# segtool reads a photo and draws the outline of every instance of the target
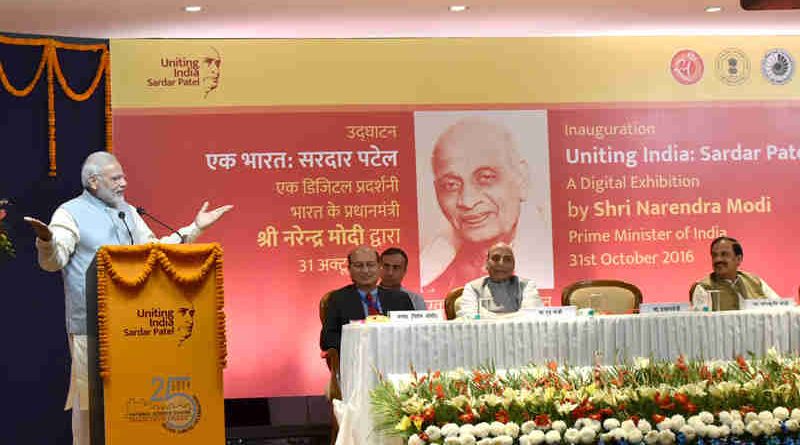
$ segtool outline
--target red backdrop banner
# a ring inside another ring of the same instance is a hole
[[[792,230],[797,227],[799,155],[792,126],[800,119],[800,109],[783,105],[698,105],[641,108],[584,106],[482,111],[352,111],[286,112],[264,111],[140,114],[129,111],[115,118],[115,146],[129,179],[128,200],[173,225],[189,223],[205,198],[213,205],[234,204],[236,208],[199,240],[220,242],[225,249],[226,303],[229,360],[225,375],[225,397],[249,397],[322,394],[328,370],[319,356],[318,300],[324,292],[347,284],[346,253],[357,244],[370,244],[379,249],[401,245],[411,258],[405,286],[418,292],[424,286],[426,300],[442,298],[449,285],[439,274],[463,243],[453,226],[460,211],[462,234],[473,228],[500,227],[511,217],[520,275],[533,278],[556,305],[561,289],[574,281],[590,278],[610,278],[628,280],[643,289],[645,302],[687,301],[690,284],[711,270],[708,252],[711,239],[724,233],[742,240],[745,252],[743,268],[764,277],[777,292],[788,297],[796,292],[797,278],[793,258],[800,245]],[[460,153],[449,187],[442,187],[431,171],[433,147],[449,129],[466,119],[493,121],[515,148],[480,158],[495,146],[482,139],[495,130],[475,131]],[[485,251],[477,249],[461,252],[481,265]],[[512,182],[501,183],[509,164],[520,168]],[[464,190],[448,204],[443,191],[454,192]]]

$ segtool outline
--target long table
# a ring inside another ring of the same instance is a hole
[[[800,309],[762,311],[692,312],[586,317],[567,319],[523,317],[499,320],[451,321],[416,323],[391,323],[351,324],[344,327],[341,346],[341,381],[343,400],[335,405],[340,428],[337,444],[360,445],[385,443],[371,429],[369,392],[377,383],[377,370],[387,376],[409,373],[411,364],[417,371],[468,369],[492,362],[497,369],[510,369],[551,360],[578,366],[618,363],[626,358],[643,357],[673,360],[683,353],[687,358],[732,360],[738,354],[753,353],[760,356],[773,347],[781,352],[800,352]]]

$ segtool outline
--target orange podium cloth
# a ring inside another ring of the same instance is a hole
[[[150,244],[134,246],[103,246],[97,255],[99,365],[104,389],[105,437],[107,445],[220,444],[225,442],[223,385],[222,374],[226,358],[225,323],[223,303],[222,248],[217,244],[172,245]]]

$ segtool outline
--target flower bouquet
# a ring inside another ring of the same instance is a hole
[[[687,361],[683,356],[672,362],[640,358],[618,366],[568,367],[554,363],[504,371],[487,367],[443,373],[438,371],[418,374],[413,369],[409,377],[392,381],[381,376],[379,385],[370,394],[377,429],[383,434],[403,437],[409,445],[438,444],[454,445],[569,444],[615,443],[622,444],[729,444],[800,445],[797,435],[800,427],[800,359],[784,357],[771,349],[762,359],[738,357],[736,361]]]

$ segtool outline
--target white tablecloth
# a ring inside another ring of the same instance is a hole
[[[735,311],[712,313],[690,312],[659,314],[587,317],[568,319],[540,318],[518,318],[493,321],[450,321],[403,324],[392,323],[352,324],[344,327],[341,345],[341,382],[343,401],[335,405],[341,428],[336,443],[342,445],[378,444],[383,442],[371,429],[369,391],[377,382],[376,370],[386,375],[408,373],[412,364],[418,371],[439,370],[444,371],[462,367],[467,369],[492,362],[499,369],[508,369],[551,360],[577,366],[594,364],[598,357],[606,365],[637,356],[670,359],[682,354],[689,358],[716,359],[732,359],[738,354],[754,353],[762,356],[771,346],[782,352],[800,351],[800,311],[796,309],[764,311]]]

